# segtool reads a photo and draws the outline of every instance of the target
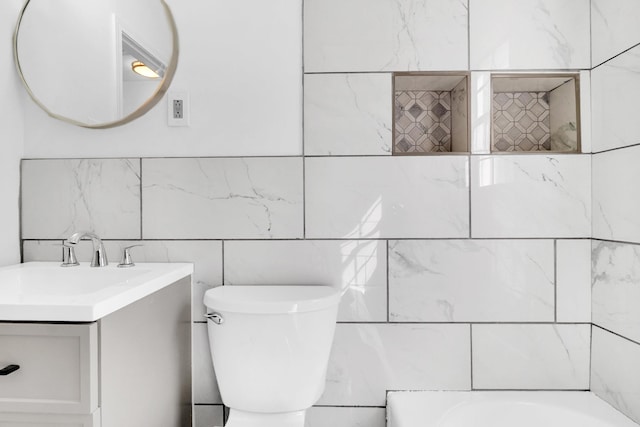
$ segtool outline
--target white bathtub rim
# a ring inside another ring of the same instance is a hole
[[[510,410],[517,405],[534,405],[540,409],[544,406],[558,414],[574,416],[579,419],[587,417],[595,422],[594,426],[638,427],[639,425],[605,401],[588,391],[539,391],[535,390],[519,391],[389,391],[387,395],[387,427],[447,427],[447,420],[461,417],[461,413],[469,410],[474,405],[478,408],[482,405],[503,405]],[[504,427],[492,420],[490,426],[495,427]]]

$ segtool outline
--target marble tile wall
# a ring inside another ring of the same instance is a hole
[[[574,272],[573,265],[588,266],[589,250],[573,251],[588,240],[568,239],[532,227],[519,238],[470,239],[469,214],[476,208],[468,202],[474,191],[469,185],[469,156],[450,155],[437,158],[377,157],[331,157],[236,159],[163,159],[23,160],[23,206],[43,206],[42,217],[97,230],[102,217],[92,215],[91,191],[102,191],[114,200],[111,222],[103,225],[110,262],[117,262],[124,246],[140,243],[133,251],[135,261],[194,261],[194,396],[198,417],[218,417],[222,403],[209,355],[202,295],[211,286],[264,283],[328,284],[344,291],[325,393],[309,420],[311,426],[339,411],[352,423],[383,423],[386,389],[472,389],[472,345],[483,350],[483,359],[503,352],[493,335],[472,332],[474,326],[497,322],[511,330],[533,331],[519,338],[523,349],[553,334],[523,327],[552,326],[562,317],[574,361],[588,360],[588,348],[574,343],[589,320],[584,315],[589,303],[580,284],[585,275]],[[554,381],[532,382],[514,367],[508,387],[531,388],[585,388],[581,367],[568,367],[560,351],[517,363],[560,374]],[[23,260],[59,260],[65,231],[37,238],[41,225],[26,219],[33,214],[25,211],[23,225]],[[132,163],[143,165],[136,178],[136,218],[115,214],[123,205],[116,202],[130,198],[132,184],[121,177]],[[86,161],[93,165],[88,185],[75,192],[77,172],[84,169]],[[49,176],[60,186],[55,204],[42,189]],[[294,229],[304,223],[301,233],[284,238],[275,233],[277,224]],[[78,257],[84,261],[91,257],[88,241],[78,247]],[[552,196],[557,186],[550,184],[539,196]],[[138,232],[120,240],[130,227]],[[103,195],[99,206],[111,206]],[[568,165],[565,174],[570,177],[574,168]],[[295,189],[305,181],[305,191]],[[304,164],[304,174],[295,178]]]
[[[640,357],[640,208],[638,203],[637,166],[640,161],[640,128],[633,94],[640,90],[640,33],[632,18],[640,11],[638,2],[621,1],[614,5],[607,1],[592,0],[592,106],[593,192],[592,301],[593,338],[592,349],[591,387],[594,392],[640,424],[640,375],[637,362]]]
[[[469,1],[470,24],[470,68],[476,70],[491,70],[506,69],[511,70],[586,69],[590,68],[590,0],[570,0],[559,2],[552,0],[528,0],[514,2],[510,0],[491,0],[475,1]]]
[[[490,155],[490,69],[589,69],[589,48],[583,37],[588,25],[589,1],[524,0],[516,7],[508,0],[471,1],[463,0],[304,0],[304,155],[287,157],[278,152],[263,157],[214,157],[23,160],[22,229],[24,261],[60,259],[60,241],[77,228],[94,229],[105,238],[110,261],[117,262],[123,246],[136,242],[144,245],[133,250],[134,259],[141,261],[194,261],[194,390],[196,427],[218,425],[224,416],[208,350],[201,295],[212,286],[265,283],[329,284],[344,291],[324,395],[308,415],[307,426],[384,427],[385,392],[390,389],[589,389],[591,213],[590,151],[569,155]],[[470,71],[471,153],[422,157],[392,156],[392,72],[405,71]],[[484,16],[496,16],[497,11],[532,30],[512,37],[508,46],[500,45],[485,29]],[[88,243],[82,243],[77,255],[83,262],[90,257]],[[211,140],[211,144],[226,144],[223,156],[228,156],[230,141]]]

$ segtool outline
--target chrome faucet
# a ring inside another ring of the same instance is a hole
[[[93,248],[93,257],[91,263],[91,267],[103,267],[108,265],[107,255],[102,241],[95,233],[82,231],[83,232],[77,232],[71,235],[67,240],[68,243],[72,245],[76,245],[82,238],[87,237],[92,240]]]

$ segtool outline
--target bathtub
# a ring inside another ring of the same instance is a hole
[[[638,427],[638,425],[590,392],[558,391],[543,392],[539,391],[420,391],[416,392],[389,392],[387,399],[387,427],[574,427]]]

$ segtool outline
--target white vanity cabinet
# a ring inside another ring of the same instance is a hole
[[[191,425],[191,276],[175,282],[94,322],[0,322],[0,369],[12,364],[21,366],[18,370],[0,377],[0,427],[177,427]]]

